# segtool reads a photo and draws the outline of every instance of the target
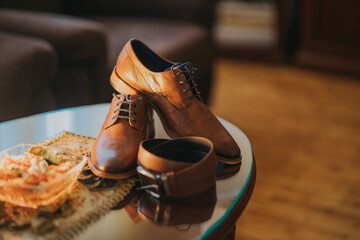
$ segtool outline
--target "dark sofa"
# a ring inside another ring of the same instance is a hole
[[[55,109],[55,97],[50,86],[50,80],[53,79],[56,73],[57,59],[52,45],[47,42],[40,39],[8,33],[0,32],[0,122],[44,111]]]
[[[198,69],[197,78],[203,98],[208,102],[212,79],[213,45],[211,28],[213,19],[214,1],[204,0],[176,0],[172,1],[156,0],[152,1],[140,0],[125,1],[109,0],[97,1],[93,0],[57,1],[35,1],[31,5],[27,1],[15,0],[1,0],[0,6],[0,35],[12,34],[25,39],[31,38],[40,41],[48,46],[48,56],[52,55],[53,60],[46,61],[48,65],[43,65],[34,58],[32,62],[42,75],[41,86],[44,96],[43,101],[33,103],[33,99],[28,97],[25,101],[30,103],[31,107],[23,108],[18,114],[8,115],[6,109],[13,105],[14,93],[20,85],[9,83],[15,83],[19,77],[17,74],[6,73],[6,69],[0,65],[0,85],[7,85],[14,90],[4,92],[0,87],[0,94],[5,96],[0,103],[0,122],[26,115],[48,110],[110,101],[112,90],[108,81],[112,68],[116,61],[116,57],[127,40],[134,37],[143,41],[160,54],[174,61],[190,61]],[[17,55],[16,51],[11,50],[0,42],[8,55]],[[10,64],[21,72],[21,65],[15,62]],[[34,77],[30,74],[27,81],[35,81]],[[7,79],[1,76],[8,74]]]

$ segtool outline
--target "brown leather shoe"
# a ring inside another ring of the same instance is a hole
[[[109,111],[98,136],[90,152],[88,164],[93,173],[99,177],[115,179],[123,179],[131,176],[136,173],[137,160],[137,156],[140,142],[148,138],[149,120],[149,113],[147,101],[142,97],[138,95],[116,95],[114,94]]]
[[[192,77],[195,70],[190,63],[175,63],[167,60],[159,56],[143,43],[135,39],[131,39],[124,47],[119,56],[115,67],[111,76],[111,84],[116,90],[124,94],[138,94],[147,98],[159,116],[166,131],[170,138],[175,138],[187,136],[199,136],[207,138],[213,142],[217,156],[219,161],[229,164],[237,164],[241,162],[241,153],[238,146],[232,137],[202,101],[197,86]]]

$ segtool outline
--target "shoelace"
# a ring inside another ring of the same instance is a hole
[[[198,91],[196,87],[199,85],[196,83],[195,82],[193,75],[197,69],[198,68],[193,67],[191,63],[190,62],[187,62],[183,63],[176,63],[170,68],[173,70],[179,68],[181,69],[181,71],[175,74],[178,76],[178,75],[183,73],[185,75],[186,81],[189,85],[190,87],[186,89],[182,89],[184,93],[190,90],[191,90],[193,94],[191,97],[187,97],[186,100],[189,100],[196,97],[200,95],[200,91]],[[184,84],[185,83],[184,81],[180,81],[180,84]]]
[[[119,112],[119,114],[115,116],[113,116],[113,120],[115,118],[130,119],[135,122],[137,121],[135,118],[130,116],[130,113],[136,115],[136,112],[132,110],[130,110],[130,105],[131,105],[135,108],[136,108],[136,104],[134,103],[143,99],[141,97],[136,99],[130,99],[131,95],[127,95],[124,100],[120,101],[118,101],[116,105],[119,106],[120,104],[120,107],[116,109],[115,109],[113,113]],[[113,97],[117,97],[117,99],[120,99],[122,95],[123,94],[117,94],[113,93]],[[121,104],[121,103],[125,103],[126,104]]]

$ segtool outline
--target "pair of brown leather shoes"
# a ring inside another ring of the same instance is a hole
[[[120,53],[112,74],[110,81],[114,89],[118,91],[121,95],[114,95],[108,114],[98,137],[90,153],[89,164],[94,174],[101,177],[119,179],[126,178],[136,173],[137,157],[140,142],[149,137],[149,129],[153,134],[153,128],[149,127],[152,117],[152,108],[156,111],[168,136],[173,139],[188,136],[198,136],[207,138],[213,142],[218,161],[228,164],[239,164],[241,160],[241,152],[235,141],[214,115],[202,101],[197,85],[193,79],[194,69],[190,63],[174,63],[159,56],[139,40],[131,38]]]

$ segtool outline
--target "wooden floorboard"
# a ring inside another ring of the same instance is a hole
[[[211,108],[215,113],[240,127],[250,137],[257,162],[257,180],[252,198],[237,223],[236,239],[360,239],[360,79],[286,66],[259,64],[219,58],[215,66],[215,83]]]

